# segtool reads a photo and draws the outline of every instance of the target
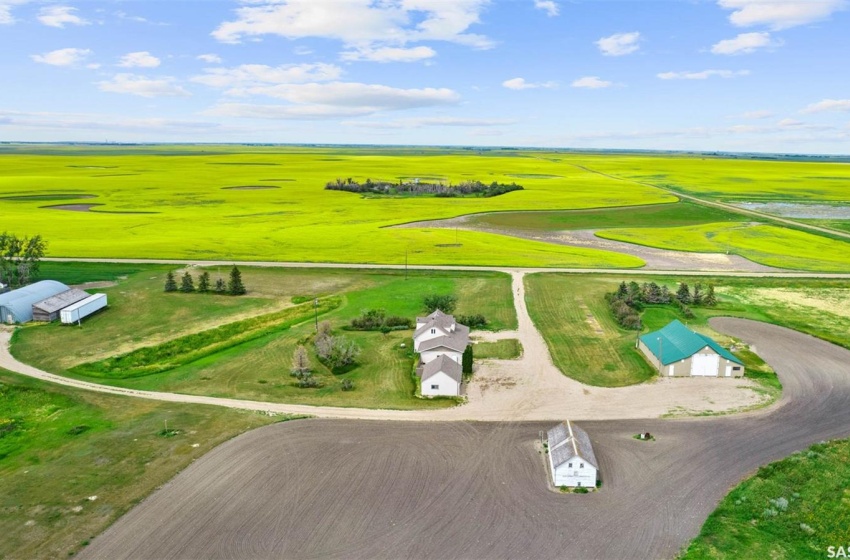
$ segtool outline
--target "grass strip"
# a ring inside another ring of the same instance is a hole
[[[339,307],[342,303],[339,297],[320,298],[318,308],[314,310],[312,303],[306,303],[280,311],[231,323],[171,340],[154,346],[140,348],[125,354],[99,361],[81,364],[70,369],[68,373],[89,377],[108,379],[130,379],[160,373],[188,364],[226,349],[270,334],[288,329],[292,326],[310,319],[317,313],[324,314]]]

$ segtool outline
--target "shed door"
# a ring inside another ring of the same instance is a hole
[[[717,376],[719,369],[719,360],[720,356],[716,354],[694,354],[692,360],[691,376]]]
[[[732,375],[732,367],[731,365],[727,365],[725,369],[725,376],[727,377],[731,377]]]

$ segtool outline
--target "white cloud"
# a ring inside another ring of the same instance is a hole
[[[718,4],[721,8],[733,10],[729,17],[730,21],[735,25],[741,27],[747,27],[764,25],[776,30],[785,29],[825,19],[847,6],[846,0],[718,0]]]
[[[306,56],[312,54],[313,54],[313,50],[305,46],[297,46],[293,51],[295,55],[302,56]]]
[[[76,25],[87,25],[90,23],[74,13],[78,9],[67,6],[45,6],[39,12],[37,18],[41,23],[47,26],[61,28],[67,24]]]
[[[586,76],[588,77],[583,77],[576,80],[571,83],[571,87],[578,88],[597,89],[610,87],[614,84],[612,82],[603,80],[596,76]]]
[[[750,71],[746,70],[735,71],[729,70],[717,70],[711,69],[698,72],[667,72],[657,74],[657,77],[663,80],[704,80],[713,77],[718,77],[726,79],[749,75]]]
[[[160,59],[145,51],[129,53],[121,57],[118,66],[128,68],[138,67],[145,68],[154,68],[159,66],[161,62]]]
[[[366,48],[341,52],[340,59],[348,61],[372,61],[385,63],[388,62],[414,62],[431,58],[436,55],[436,51],[429,47],[425,46],[418,46],[409,48],[397,47]]]
[[[443,88],[401,89],[382,85],[341,82],[322,83],[285,84],[234,89],[230,93],[234,95],[263,95],[288,101],[290,105],[269,105],[234,103],[219,104],[205,113],[210,115],[236,117],[276,119],[317,119],[369,115],[384,111],[392,111],[426,107],[452,105],[458,103],[460,98],[456,92]]]
[[[92,51],[88,49],[70,48],[64,48],[41,54],[31,55],[32,60],[39,63],[46,64],[54,66],[67,67],[76,65],[84,60]]]
[[[78,113],[31,112],[0,111],[0,125],[41,129],[68,130],[78,129],[85,130],[142,132],[172,133],[199,132],[223,129],[220,124],[211,122],[174,120],[159,118],[129,118],[110,115]]]
[[[553,17],[559,15],[559,7],[555,1],[551,0],[534,0],[534,4],[535,8],[545,11],[549,17]]]
[[[96,82],[101,91],[135,95],[148,98],[161,97],[184,97],[192,95],[182,87],[176,84],[174,78],[168,77],[153,78],[127,73],[121,73],[106,81]]]
[[[607,56],[621,56],[630,54],[639,50],[639,44],[641,37],[639,32],[630,32],[628,33],[619,33],[606,37],[604,37],[595,42],[601,52]]]
[[[809,105],[800,112],[807,114],[825,112],[845,112],[850,111],[850,99],[836,100],[838,99],[823,99],[825,100]]]
[[[516,120],[504,119],[488,119],[453,117],[441,117],[427,117],[403,119],[398,119],[387,121],[343,121],[341,124],[354,127],[374,129],[405,129],[431,127],[494,127],[515,124]]]
[[[193,77],[191,81],[217,88],[239,88],[258,86],[269,84],[287,84],[330,81],[338,79],[342,73],[341,68],[331,64],[317,63],[315,64],[291,64],[274,67],[264,65],[248,64],[230,68],[212,68],[206,69],[204,74]]]
[[[222,58],[218,55],[209,53],[211,54],[200,54],[195,58],[209,64],[219,64],[223,62]]]
[[[758,120],[772,117],[774,114],[773,112],[765,110],[757,110],[743,113],[740,117],[745,119],[752,120]]]
[[[551,89],[557,87],[557,83],[552,81],[547,82],[533,83],[528,82],[523,78],[519,77],[504,81],[502,84],[503,87],[514,90],[520,90],[544,88]]]
[[[317,37],[340,40],[349,52],[362,52],[379,51],[388,47],[406,47],[413,43],[425,41],[443,41],[484,49],[493,47],[493,42],[484,36],[468,32],[469,28],[479,22],[481,13],[488,0],[345,0],[243,0],[244,6],[237,9],[235,19],[221,24],[212,34],[217,40],[227,43],[239,43],[245,38],[276,35],[291,39]],[[420,55],[412,60],[421,60],[423,51],[419,51]]]
[[[26,3],[30,0],[0,0],[0,25],[11,25],[16,21],[12,14],[12,8]]]
[[[768,32],[753,32],[749,33],[742,33],[731,39],[722,40],[712,46],[711,53],[725,55],[748,54],[754,52],[758,49],[781,46],[782,42],[777,40],[773,40]]]

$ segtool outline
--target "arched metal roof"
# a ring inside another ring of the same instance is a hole
[[[44,280],[0,295],[0,323],[23,323],[31,321],[33,317],[32,305],[34,304],[68,290],[68,286],[57,281],[49,280]]]

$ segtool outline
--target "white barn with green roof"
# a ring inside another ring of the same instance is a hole
[[[650,363],[665,377],[742,377],[744,373],[744,364],[729,351],[709,337],[693,331],[677,320],[675,320],[662,329],[640,336],[637,345]]]

